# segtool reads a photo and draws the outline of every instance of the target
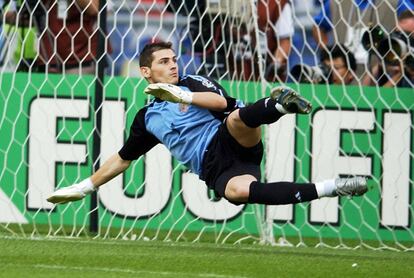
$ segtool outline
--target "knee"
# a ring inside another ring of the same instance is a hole
[[[227,119],[228,123],[231,125],[247,127],[240,117],[239,112],[239,108],[231,113],[230,114]]]
[[[261,139],[261,128],[259,127],[253,127],[255,128],[250,127],[244,122],[240,116],[240,109],[233,111],[228,117],[226,121],[229,132],[234,136],[232,137],[237,137],[236,140],[239,136],[236,135],[245,136],[249,138],[253,136],[256,141]]]
[[[249,197],[249,186],[242,184],[229,183],[226,188],[225,192],[225,196],[228,200],[232,202],[243,203],[247,202]]]

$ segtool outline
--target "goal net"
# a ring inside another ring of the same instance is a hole
[[[413,213],[414,81],[413,30],[409,31],[409,23],[414,21],[413,1],[367,1],[199,0],[186,1],[164,0],[128,0],[92,1],[85,7],[77,1],[20,1],[1,1],[0,72],[0,236],[49,237],[66,236],[112,239],[234,243],[259,243],[294,246],[364,247],[378,249],[412,250],[414,239]],[[314,109],[310,115],[288,115],[263,129],[265,156],[262,163],[263,181],[283,181],[314,182],[336,177],[363,176],[368,178],[370,189],[363,197],[322,199],[307,203],[279,206],[247,205],[236,206],[215,196],[198,177],[174,159],[166,148],[159,145],[131,165],[125,173],[101,187],[97,193],[80,201],[56,206],[45,200],[55,190],[80,181],[92,174],[99,166],[122,146],[136,113],[150,99],[142,93],[147,84],[139,72],[138,56],[144,45],[153,41],[171,41],[177,54],[180,75],[204,75],[215,79],[233,96],[248,104],[266,96],[272,87],[282,84],[290,86],[312,102]]]

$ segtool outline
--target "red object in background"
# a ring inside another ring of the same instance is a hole
[[[274,28],[279,17],[284,7],[288,1],[286,0],[259,0],[257,6],[258,17],[258,21],[259,29],[266,32],[268,41],[268,48],[273,52],[277,47],[277,40],[274,32]]]
[[[39,36],[41,49],[37,63],[41,65],[47,64],[60,69],[63,62],[67,67],[77,65],[81,62],[92,62],[96,57],[96,53],[98,41],[97,30],[96,24],[97,20],[97,16],[83,16],[82,11],[78,9],[76,5],[71,5],[67,12],[68,19],[64,20],[58,17],[58,2],[54,2],[48,6],[49,10],[46,25],[48,29]]]
[[[155,2],[155,3],[164,4],[165,6],[166,1],[164,0],[140,0],[142,1],[137,0],[137,2],[143,3],[147,3],[151,4]]]

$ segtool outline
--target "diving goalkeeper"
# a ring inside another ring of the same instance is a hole
[[[276,122],[279,118],[288,113],[309,114],[312,108],[310,103],[289,87],[277,87],[272,90],[270,96],[262,99],[251,105],[244,107],[241,102],[228,96],[224,89],[215,81],[198,75],[179,76],[176,55],[170,42],[159,42],[146,45],[140,54],[139,60],[141,73],[149,83],[144,93],[156,96],[154,100],[137,112],[131,127],[129,136],[120,151],[109,158],[93,175],[79,183],[57,190],[47,200],[52,203],[61,204],[71,201],[80,200],[128,168],[133,160],[137,159],[159,143],[163,144],[169,149],[173,156],[197,174],[219,197],[223,197],[234,204],[253,203],[274,205],[304,202],[323,197],[346,196],[359,196],[367,191],[366,179],[362,177],[355,177],[347,179],[339,178],[312,183],[278,182],[264,183],[260,182],[260,165],[263,154],[263,145],[261,139],[261,125]]]

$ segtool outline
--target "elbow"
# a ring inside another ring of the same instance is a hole
[[[115,154],[116,163],[117,167],[123,171],[129,167],[131,163],[131,161],[129,160],[124,160],[119,154]]]
[[[223,111],[227,109],[228,104],[226,98],[222,97],[217,101],[217,108],[219,111]]]
[[[131,162],[130,160],[126,160],[120,159],[120,162],[121,168],[125,170],[126,169],[130,166]]]

